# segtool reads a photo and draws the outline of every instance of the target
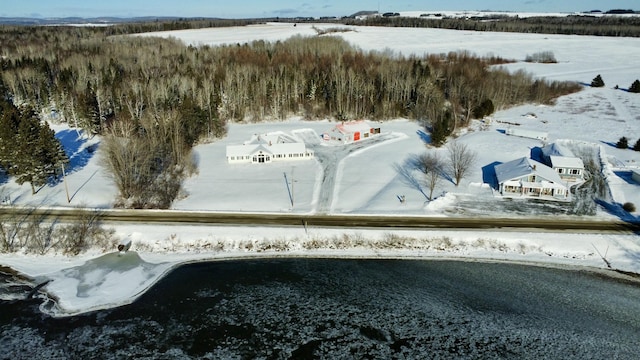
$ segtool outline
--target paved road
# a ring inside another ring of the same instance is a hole
[[[376,216],[354,215],[273,214],[269,213],[228,213],[163,210],[124,210],[111,209],[99,211],[102,222],[111,223],[176,224],[195,225],[256,226],[291,226],[353,228],[424,229],[475,229],[496,230],[532,229],[552,231],[636,233],[640,234],[640,222],[631,222],[599,220],[584,218],[563,218],[551,217],[529,218],[436,217],[420,216]],[[77,221],[96,211],[83,209],[37,209],[0,207],[0,221],[13,221],[30,216],[37,216],[43,221],[56,220],[62,222]]]

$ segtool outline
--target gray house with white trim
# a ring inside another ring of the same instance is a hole
[[[514,198],[518,197],[565,201],[569,201],[569,190],[566,182],[562,180],[556,171],[544,164],[526,157],[521,158],[497,165],[494,167],[498,184],[498,190],[502,196]]]

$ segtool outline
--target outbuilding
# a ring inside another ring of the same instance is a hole
[[[363,120],[355,120],[357,121],[343,122],[337,125],[328,132],[323,134],[322,138],[326,141],[334,141],[346,144],[360,141],[371,137],[380,133],[380,128],[374,128],[367,122]]]
[[[505,134],[509,135],[540,140],[544,141],[548,141],[548,133],[546,132],[531,130],[511,127],[505,130]]]

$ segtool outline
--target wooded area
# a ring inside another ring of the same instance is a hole
[[[640,37],[640,16],[601,16],[589,15],[547,16],[519,17],[508,14],[503,15],[492,15],[469,17],[444,17],[436,18],[427,16],[423,17],[369,17],[364,20],[352,19],[342,22],[346,24],[366,26],[421,27],[460,30],[530,33],[537,33],[571,35],[584,35],[622,37]]]
[[[526,102],[549,103],[559,96],[580,90],[579,84],[534,80],[531,75],[521,71],[512,74],[498,67],[491,67],[510,61],[498,58],[479,58],[465,52],[421,57],[407,57],[381,52],[362,52],[335,36],[294,37],[284,42],[268,43],[263,41],[216,47],[200,47],[186,46],[177,40],[113,34],[139,30],[137,25],[114,28],[70,27],[27,27],[5,26],[0,28],[1,79],[8,96],[15,104],[28,104],[39,112],[54,113],[61,119],[90,133],[103,135],[103,150],[105,163],[120,191],[120,205],[134,207],[168,207],[177,194],[183,177],[194,171],[189,150],[199,141],[209,141],[225,135],[227,121],[258,121],[284,119],[293,115],[300,115],[308,119],[389,119],[403,117],[423,122],[432,133],[434,144],[439,145],[456,129],[467,124],[472,118],[485,116],[498,109]]]

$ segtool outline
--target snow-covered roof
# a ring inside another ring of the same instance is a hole
[[[537,175],[551,182],[558,183],[563,183],[563,182],[557,173],[551,168],[537,161],[524,157],[501,164],[495,166],[496,177],[499,183],[502,183],[514,179],[533,174]]]
[[[266,154],[279,154],[302,153],[308,152],[304,143],[275,143],[271,145],[257,144],[233,145],[228,145],[226,148],[226,157],[235,156],[246,156],[255,154],[260,152],[260,151]]]
[[[548,157],[552,156],[575,157],[575,156],[572,151],[563,145],[556,143],[552,143],[545,146],[541,149],[544,156]]]
[[[303,153],[307,152],[305,143],[296,141],[296,139],[283,132],[271,132],[273,133],[259,134],[255,134],[247,141],[240,145],[227,145],[226,150],[226,157],[236,156],[246,156],[255,154],[260,152],[273,155],[274,154]]]
[[[356,121],[346,122],[336,125],[336,129],[342,133],[368,132],[370,131],[372,127],[366,121],[362,120],[358,120]]]
[[[559,156],[555,156],[553,155],[549,157],[553,168],[565,168],[584,169],[584,165],[583,161],[579,158],[575,157]]]
[[[228,145],[226,148],[226,157],[237,156],[242,156],[251,155],[259,152],[260,150],[266,154],[274,154],[270,149],[271,147],[260,144],[244,144],[242,145]]]
[[[266,144],[266,145],[282,143],[293,143],[297,141],[283,132],[270,132],[272,133],[260,134],[254,134],[251,139],[245,142],[244,145],[255,144]]]

